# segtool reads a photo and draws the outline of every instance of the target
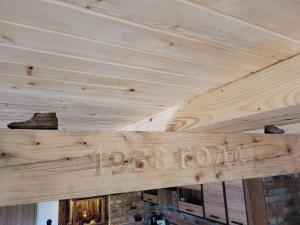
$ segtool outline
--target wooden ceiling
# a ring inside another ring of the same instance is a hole
[[[294,0],[114,0],[0,0],[0,127],[5,127],[8,122],[29,119],[34,112],[57,112],[61,129],[120,129],[173,106],[189,98],[234,81],[300,53],[300,1]]]

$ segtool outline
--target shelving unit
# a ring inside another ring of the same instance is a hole
[[[204,216],[203,207],[203,200],[202,185],[193,185],[195,186],[190,186],[178,187],[177,189],[178,197],[178,201],[179,211],[183,212],[197,216],[202,217]]]
[[[144,201],[156,204],[158,204],[158,190],[156,189],[152,189],[154,190],[147,190],[143,191],[143,199]]]

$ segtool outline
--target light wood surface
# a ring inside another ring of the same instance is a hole
[[[258,0],[247,1],[241,0],[187,0],[187,1],[195,3],[200,6],[208,8],[246,24],[252,24],[259,29],[271,32],[279,36],[284,36],[295,41],[300,41],[300,33],[293,26],[300,26],[299,15],[300,5],[298,0],[291,0],[287,1],[277,0],[266,0],[262,1]]]
[[[171,131],[190,130],[196,131],[205,130],[221,132],[228,131],[243,131],[261,128],[269,124],[277,124],[281,125],[299,122],[300,101],[299,100],[300,78],[299,74],[300,70],[300,55],[289,59],[229,84],[190,99],[184,102],[158,114],[152,116],[137,123],[127,127],[123,130]]]
[[[103,130],[120,129],[171,107],[195,96],[241,78],[300,53],[300,31],[294,27],[299,27],[300,16],[298,12],[300,2],[293,0],[286,2],[267,0],[263,2],[258,1],[244,2],[240,0],[220,1],[174,0],[108,0],[104,1],[84,0],[30,0],[26,1],[10,0],[1,0],[0,5],[0,76],[1,80],[0,97],[13,95],[20,109],[26,109],[28,114],[57,108],[57,104],[68,110],[57,114],[62,129],[99,129]],[[20,112],[9,100],[1,100],[0,104],[9,107],[0,112],[0,127],[5,127],[7,123],[24,119],[24,111]],[[105,113],[89,120],[83,110],[90,108],[90,114],[102,113],[101,109],[94,109],[95,104],[103,104]],[[172,111],[172,122],[181,120],[176,111]],[[188,113],[184,115],[190,125],[190,117],[199,119]],[[237,112],[220,113],[226,115],[237,115]],[[129,116],[126,111],[128,105],[132,111]],[[35,104],[28,106],[33,97]],[[79,113],[69,112],[69,109]],[[214,116],[215,121],[221,121]],[[53,101],[52,97],[60,100]]]
[[[269,176],[296,172],[300,171],[299,135],[232,134],[169,132],[109,132],[65,131],[42,131],[1,129],[0,134],[0,182],[0,205],[10,205],[58,199],[64,199],[102,195],[117,193],[176,186],[192,185],[204,183]]]
[[[158,204],[158,196],[156,195],[149,194],[144,192],[143,195],[143,200],[151,203]]]
[[[225,182],[226,198],[227,202],[228,214],[229,224],[232,225],[246,225],[248,224],[247,220],[247,216],[246,203],[244,191],[243,182],[242,180],[238,180],[234,181],[231,181]],[[251,191],[255,191],[257,190],[253,190]]]
[[[223,186],[222,182],[218,182],[216,183],[208,183],[203,185],[204,209],[205,207],[205,217],[209,219],[223,223],[226,223],[226,213],[224,197]]]
[[[201,217],[205,216],[203,214],[203,206],[201,206],[197,205],[184,202],[179,201],[178,203],[179,211],[183,212],[197,216]]]
[[[201,185],[190,185],[188,186],[181,186],[180,188],[190,189],[193,190],[197,190],[201,191],[202,189]]]

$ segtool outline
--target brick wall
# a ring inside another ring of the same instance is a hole
[[[156,206],[154,206],[149,203],[144,202],[141,197],[141,192],[135,192],[131,193],[127,193],[111,195],[110,198],[110,211],[109,215],[111,223],[111,225],[131,225],[148,224],[150,220],[149,221],[149,217],[152,213],[156,211]],[[139,214],[142,218],[142,222],[135,222],[135,216]]]

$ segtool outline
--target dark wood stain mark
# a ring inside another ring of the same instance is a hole
[[[194,157],[190,155],[186,155],[185,158],[186,161],[191,161],[193,158]]]
[[[222,173],[220,172],[219,172],[214,176],[218,179],[221,177]]]
[[[0,155],[0,159],[8,159],[12,157],[12,155],[11,154],[6,152],[2,152]]]
[[[201,178],[200,174],[198,174],[195,176],[195,180],[198,182],[202,179]]]
[[[2,33],[2,37],[3,39],[8,41],[12,43],[16,43],[16,41],[10,37],[3,34]]]
[[[137,91],[133,88],[129,88],[128,91],[130,92],[134,92]]]
[[[28,76],[32,76],[33,75],[33,71],[34,67],[32,66],[27,66],[26,71],[26,73]]]
[[[144,168],[145,165],[144,162],[140,161],[138,162],[136,162],[136,167],[140,169]]]

